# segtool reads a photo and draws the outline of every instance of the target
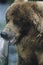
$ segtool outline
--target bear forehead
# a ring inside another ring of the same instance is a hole
[[[22,9],[24,9],[24,11],[28,9],[28,8],[32,8],[30,7],[34,4],[30,2],[26,2],[24,3],[14,3],[7,8],[6,13],[7,16],[11,15],[14,11],[15,10],[19,8]]]

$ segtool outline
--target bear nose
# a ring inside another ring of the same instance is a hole
[[[8,39],[8,34],[5,32],[1,32],[0,34],[2,38],[7,39]]]

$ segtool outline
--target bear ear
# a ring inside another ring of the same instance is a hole
[[[15,2],[28,2],[28,0],[15,0]]]
[[[42,19],[37,28],[40,33],[43,33],[43,21]]]
[[[42,33],[43,33],[43,19],[36,14],[34,14],[33,19],[33,23],[36,27],[39,32]]]

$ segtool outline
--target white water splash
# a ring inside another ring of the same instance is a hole
[[[4,39],[0,37],[0,54],[1,56],[4,44]]]

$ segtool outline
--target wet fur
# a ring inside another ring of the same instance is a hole
[[[15,27],[12,29],[14,29],[14,33],[15,33],[15,29],[16,27],[19,32],[16,31],[16,34],[19,33],[18,39],[16,44],[18,52],[19,59],[18,60],[18,65],[43,65],[43,57],[42,59],[43,53],[43,34],[42,36],[43,30],[43,5],[40,6],[42,7],[38,6],[42,3],[38,2],[27,2],[23,3],[13,3],[7,10],[6,17],[7,25],[8,23],[10,28],[10,26],[9,22],[12,21],[12,22]],[[19,29],[20,27],[20,31]]]

